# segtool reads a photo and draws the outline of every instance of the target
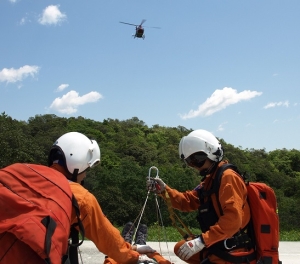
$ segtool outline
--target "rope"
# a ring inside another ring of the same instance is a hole
[[[138,223],[136,226],[136,228],[134,234],[133,233],[132,243],[134,243],[137,231],[141,221],[142,216],[143,216],[148,199],[149,198],[150,190],[148,190],[146,198],[143,206],[137,218],[135,219],[134,223],[134,225],[138,217]],[[164,227],[163,221],[157,198],[157,196],[155,193],[155,199],[158,216],[157,215],[158,221],[159,222],[160,220],[161,225]],[[166,232],[164,228],[164,235],[166,243],[168,254],[170,260],[172,263],[171,258],[169,248],[168,246]],[[160,177],[158,175],[158,171],[157,167],[153,166],[149,169],[149,180],[151,177],[151,170],[154,169],[157,171],[156,177]],[[162,256],[162,250],[160,244],[160,240],[159,242],[160,252]]]
[[[166,202],[169,213],[170,218],[172,222],[172,226],[178,230],[178,231],[184,239],[186,239],[191,236],[193,236],[193,234],[189,229],[178,216],[174,211],[168,194],[165,190],[165,192],[159,195]],[[157,210],[157,214],[158,222],[160,222],[164,232],[164,238],[166,243],[168,254],[169,260],[172,262],[168,245],[166,231],[164,227],[162,216],[157,197],[156,193],[155,195],[155,201]],[[146,198],[143,206],[137,218],[135,219],[134,224],[138,218],[138,223],[134,232],[132,240],[132,244],[134,243],[137,231],[141,221],[142,216],[143,216],[148,199],[149,198],[150,190],[148,190]],[[154,166],[152,166],[149,170],[149,175],[148,177],[150,181],[151,177],[151,170],[154,169],[157,171],[156,178],[159,178],[158,173],[158,168]],[[183,228],[183,229],[178,226],[176,222],[179,222]],[[162,255],[162,250],[160,244],[160,240],[159,242],[160,252]]]
[[[166,231],[164,227],[161,211],[159,205],[157,198],[157,195],[155,195],[155,198],[156,206],[158,214],[158,218],[160,221],[164,231],[164,237],[166,244],[168,255],[170,262],[172,262],[170,254],[170,251],[168,246],[167,237]],[[160,244],[160,240],[159,242],[160,251],[162,254],[162,250]]]
[[[171,203],[170,198],[167,191],[159,195],[164,199],[165,203],[166,202],[169,213],[169,216],[172,222],[172,226],[178,230],[178,231],[184,239],[186,239],[190,236],[193,236],[193,234],[174,211]],[[184,230],[177,225],[177,221],[179,222],[184,229]]]
[[[132,240],[132,244],[134,244],[135,239],[137,231],[141,221],[141,219],[144,213],[145,209],[148,199],[150,191],[151,190],[148,190],[146,198],[143,206],[139,214],[140,215],[137,226],[136,227]]]

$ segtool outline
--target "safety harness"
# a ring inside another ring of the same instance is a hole
[[[250,249],[254,249],[254,239],[251,239],[251,227],[250,222],[247,226],[240,230],[230,238],[220,241],[211,246],[207,248],[209,256],[212,254],[231,263],[249,263],[256,259],[256,255],[255,251]],[[218,208],[220,215],[223,215],[223,211],[219,199],[219,192],[221,177],[224,171],[227,167],[223,165],[222,167],[218,168],[215,177],[212,181],[211,188],[207,190],[205,190],[202,188],[197,189],[199,200],[201,205],[198,210],[198,214],[197,219],[199,221],[200,227],[203,233],[209,230],[209,226],[215,225],[219,218],[216,210],[213,205],[211,196],[215,193]],[[230,251],[243,248],[251,252],[242,256],[236,256],[229,253]]]

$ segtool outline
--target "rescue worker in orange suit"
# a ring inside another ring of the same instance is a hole
[[[198,211],[197,219],[200,225],[201,235],[193,237],[177,242],[173,250],[177,256],[188,263],[195,264],[203,263],[207,264],[212,263],[223,264],[228,263],[255,263],[244,258],[238,262],[234,262],[230,258],[226,260],[216,256],[217,252],[225,253],[226,256],[236,256],[251,255],[254,259],[252,244],[249,248],[250,242],[249,236],[246,233],[246,228],[250,220],[250,209],[247,200],[247,192],[245,184],[243,180],[236,172],[231,169],[225,170],[222,176],[218,194],[220,204],[223,212],[221,215],[216,199],[216,194],[204,197],[204,200],[198,199],[200,194],[211,189],[216,172],[223,164],[228,163],[227,161],[222,161],[223,157],[224,151],[220,143],[214,135],[207,131],[199,129],[192,132],[182,138],[179,145],[179,156],[188,166],[197,170],[204,178],[199,185],[193,190],[182,192],[176,190],[167,185],[159,178],[155,178],[147,179],[147,189],[160,195],[167,191],[173,208],[185,212]],[[227,242],[243,234],[245,241],[238,245],[229,246]]]
[[[154,263],[171,264],[166,260],[148,245],[132,245],[124,240],[118,229],[114,227],[111,223],[105,216],[101,208],[93,194],[92,194],[80,184],[85,178],[87,173],[87,169],[92,168],[100,163],[100,149],[96,140],[91,140],[81,133],[75,132],[70,132],[63,135],[55,141],[50,151],[48,161],[50,167],[62,173],[69,179],[72,192],[77,200],[80,211],[80,215],[85,231],[85,236],[89,239],[94,242],[99,251],[110,257],[105,259],[104,263],[122,263],[135,264],[147,262],[148,263]],[[72,224],[77,222],[75,211],[73,209],[72,216]]]

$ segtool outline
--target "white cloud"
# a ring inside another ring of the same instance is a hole
[[[18,0],[9,0],[9,2],[14,3],[18,2],[16,1]]]
[[[26,23],[27,19],[25,17],[20,20],[20,25],[24,25]]]
[[[282,106],[289,107],[289,101],[285,100],[287,101],[281,102],[283,101],[277,102],[273,102],[269,103],[262,108],[266,109],[275,107]]]
[[[26,65],[22,67],[21,67],[18,69],[11,68],[9,69],[5,68],[0,71],[0,82],[14,83],[18,81],[21,81],[30,75],[33,77],[37,74],[40,68],[41,67],[35,66]]]
[[[22,17],[19,23],[20,25],[24,25],[31,22],[30,18],[28,17],[30,16],[27,12],[24,17]]]
[[[60,84],[56,90],[58,92],[62,91],[68,87],[69,87],[69,84],[61,84],[61,86]]]
[[[43,25],[59,24],[65,20],[67,16],[64,14],[59,10],[59,5],[50,5],[44,9],[42,14],[38,20],[39,23]]]
[[[179,116],[183,119],[187,119],[194,118],[198,116],[209,116],[213,114],[226,108],[227,106],[238,103],[242,101],[249,100],[253,98],[262,94],[262,92],[261,92],[246,90],[239,93],[234,89],[229,87],[225,87],[221,90],[217,89],[205,102],[200,105],[199,105],[197,110],[190,110],[187,114],[183,114]]]
[[[84,104],[96,102],[103,97],[100,93],[94,91],[89,93],[82,96],[79,96],[78,92],[77,92],[73,90],[66,94],[61,97],[62,98],[59,97],[54,100],[50,106],[50,109],[66,114],[71,114],[77,112],[79,106]]]
[[[217,131],[223,131],[225,129],[224,126],[224,125],[228,123],[229,122],[225,122],[221,124],[220,124],[217,129]]]

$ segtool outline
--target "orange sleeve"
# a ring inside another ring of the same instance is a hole
[[[70,182],[71,189],[79,205],[81,217],[85,230],[85,236],[89,239],[95,244],[99,251],[113,259],[119,263],[126,263],[130,264],[132,263],[136,264],[138,260],[139,254],[138,252],[132,250],[130,244],[126,242],[120,234],[119,230],[113,226],[103,213],[101,208],[95,197],[83,187],[79,184]],[[72,212],[72,223],[77,222],[75,212]]]
[[[215,225],[211,226],[209,230],[202,235],[204,241],[206,246],[208,247],[217,242],[231,237],[242,228],[246,226],[250,219],[250,209],[247,200],[247,191],[246,186],[241,178],[237,173],[230,169],[225,170],[221,179],[221,183],[219,191],[219,200],[224,214],[220,216],[218,221]],[[215,209],[217,205],[215,196],[212,197]]]
[[[180,192],[175,189],[173,189],[168,186],[166,186],[166,193],[167,191],[173,208],[174,208],[184,212],[189,212],[197,210],[200,204],[198,198],[197,191],[193,190],[192,191]]]

